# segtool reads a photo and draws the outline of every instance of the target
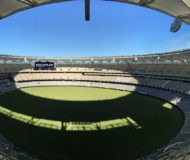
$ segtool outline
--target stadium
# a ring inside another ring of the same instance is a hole
[[[116,160],[137,159],[141,160],[145,159],[189,159],[190,139],[190,75],[190,49],[185,49],[167,52],[138,55],[114,56],[102,56],[76,57],[68,58],[62,57],[58,58],[52,57],[10,55],[8,54],[0,54],[0,160],[97,160]],[[176,18],[174,22],[171,26],[171,32],[176,32],[180,29],[182,22],[190,24],[190,5],[188,0],[176,0],[175,2],[168,0],[124,0],[119,2],[130,3],[160,11]],[[27,9],[43,5],[61,1],[43,0],[4,0],[0,2],[0,18],[5,18],[17,12]],[[85,20],[90,22],[90,0],[85,0]]]

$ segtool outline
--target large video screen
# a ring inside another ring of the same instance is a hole
[[[51,70],[55,68],[55,66],[54,62],[35,62],[34,69],[37,70]]]

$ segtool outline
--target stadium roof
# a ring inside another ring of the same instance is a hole
[[[154,9],[172,16],[182,20],[183,21],[189,24],[190,24],[190,0],[103,0],[106,1],[123,2],[130,3],[145,7]],[[38,6],[51,3],[67,1],[72,1],[72,0],[0,0],[0,19],[4,18],[10,15],[20,11]],[[83,0],[87,3],[89,3],[90,0]],[[73,2],[74,3],[76,2],[73,0]]]
[[[165,13],[169,15],[178,18],[176,19],[180,19],[189,24],[190,24],[190,0],[110,0],[108,1],[122,2],[135,4],[141,6],[143,6],[149,8]]]

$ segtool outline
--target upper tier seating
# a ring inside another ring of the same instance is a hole
[[[97,70],[82,68],[84,69],[65,68],[61,71],[63,72],[57,71],[28,71],[30,70],[19,72],[14,78],[16,82],[31,81],[50,81],[54,80],[59,81],[89,81],[102,82],[123,83],[130,84],[141,85],[160,88],[171,90],[184,93],[190,95],[190,83],[187,81],[175,80],[175,76],[170,79],[166,78],[161,75],[157,75],[156,77],[152,76],[144,75],[137,75],[126,73],[114,71],[104,70],[97,72],[95,71]]]

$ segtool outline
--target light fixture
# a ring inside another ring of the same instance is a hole
[[[180,29],[182,24],[182,20],[180,19],[175,19],[173,23],[171,24],[170,31],[173,32],[178,32]]]

